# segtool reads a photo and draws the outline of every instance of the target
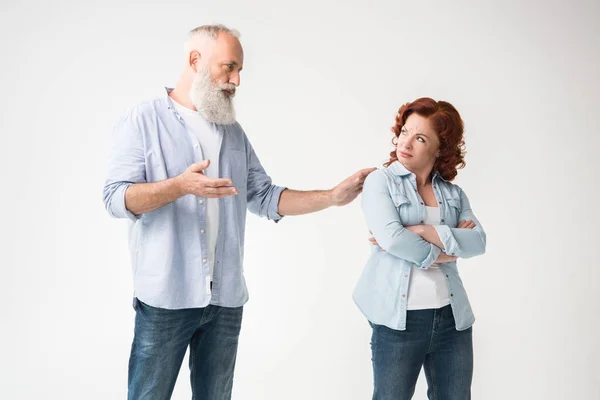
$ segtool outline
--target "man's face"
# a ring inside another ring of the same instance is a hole
[[[221,33],[213,43],[212,51],[208,59],[201,57],[198,62],[196,75],[193,80],[190,92],[190,97],[197,110],[209,122],[220,124],[232,124],[236,122],[233,101],[237,87],[240,83],[240,72],[243,66],[243,50],[239,41],[235,37]]]

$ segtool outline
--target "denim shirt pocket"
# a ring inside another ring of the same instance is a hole
[[[410,220],[410,216],[408,208],[409,208],[410,202],[406,195],[402,193],[398,192],[391,192],[390,195],[398,213],[401,223],[406,224]]]
[[[447,214],[445,218],[445,225],[452,227],[454,227],[458,225],[461,209],[461,203],[459,199],[454,198],[450,198],[446,200],[447,204]]]

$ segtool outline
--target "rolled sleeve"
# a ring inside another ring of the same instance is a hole
[[[125,198],[126,190],[133,184],[126,182],[118,182],[105,188],[105,202],[106,208],[110,216],[116,218],[127,218],[134,222],[140,218],[126,208]]]
[[[133,183],[146,183],[146,172],[145,155],[143,141],[136,127],[133,118],[130,114],[119,120],[115,127],[113,134],[113,141],[110,155],[108,163],[108,170],[103,192],[103,198],[106,210],[112,217],[119,218],[127,218],[135,222],[139,217],[130,212],[126,207],[125,196],[126,191]]]
[[[445,252],[446,254],[451,255],[455,253],[457,247],[457,243],[453,235],[449,226],[445,225],[437,225],[433,227],[435,228],[440,240],[444,246]]]
[[[267,218],[277,223],[284,217],[278,213],[279,203],[281,196],[282,192],[287,189],[286,187],[274,186],[272,191],[271,191],[269,204],[267,212]]]
[[[424,260],[417,266],[421,269],[426,269],[430,267],[431,265],[435,263],[435,262],[442,252],[441,249],[436,246],[432,244],[430,246],[430,250],[428,254]]]

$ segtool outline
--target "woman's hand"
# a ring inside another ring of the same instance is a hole
[[[475,223],[473,221],[469,220],[467,221],[462,221],[458,224],[457,228],[472,229],[475,227]]]

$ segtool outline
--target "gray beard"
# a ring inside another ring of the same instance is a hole
[[[207,67],[199,70],[192,83],[190,91],[190,99],[197,110],[208,122],[225,125],[235,124],[236,120],[235,111],[232,98],[224,93],[222,89],[227,89],[236,88],[231,84],[221,84],[213,82]]]

